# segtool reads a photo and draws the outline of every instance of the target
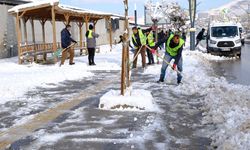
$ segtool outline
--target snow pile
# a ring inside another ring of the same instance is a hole
[[[124,110],[129,111],[156,111],[156,107],[153,101],[153,98],[150,91],[144,90],[133,90],[132,89],[131,94],[128,90],[123,97],[122,94],[121,96],[120,91],[112,90],[111,90],[108,92],[100,98],[99,107],[101,109],[109,110],[113,110],[124,111]]]
[[[220,149],[239,149],[246,150],[250,145],[250,122],[249,118],[250,114],[250,87],[239,85],[229,84],[224,77],[217,78],[209,75],[214,71],[210,69],[211,67],[209,61],[220,61],[227,60],[233,58],[228,58],[213,56],[209,54],[205,54],[200,52],[185,52],[184,60],[190,60],[188,61],[184,61],[184,81],[185,83],[181,86],[177,87],[172,91],[185,95],[194,95],[196,94],[205,95],[204,104],[204,117],[203,124],[213,124],[217,125],[217,129],[209,135],[214,141],[212,144],[216,146]]]
[[[215,131],[210,133],[209,135],[213,140],[212,145],[216,146],[220,149],[240,149],[245,150],[250,147],[250,107],[250,87],[241,85],[232,84],[228,83],[224,77],[217,78],[213,76],[213,71],[211,66],[210,61],[222,61],[232,59],[223,57],[213,56],[212,55],[199,52],[190,52],[186,51],[188,52],[184,52],[184,84],[173,89],[173,93],[174,92],[184,95],[204,95],[204,111],[203,115],[204,117],[203,124],[215,124],[217,128]],[[175,73],[171,78],[175,78]]]
[[[217,125],[217,129],[210,135],[214,141],[213,145],[219,146],[219,149],[240,149],[245,150],[250,147],[250,91],[250,87],[238,85],[230,84],[223,80],[213,85],[213,88],[210,89],[209,92],[204,101],[206,105],[205,110],[208,110],[208,112],[204,113],[204,123],[212,123]]]
[[[215,56],[197,51],[183,51],[183,84],[179,86],[171,86],[170,91],[177,95],[181,95],[184,97],[199,95],[201,96],[204,104],[203,124],[212,124],[216,125],[216,129],[214,131],[210,131],[206,134],[213,140],[212,144],[220,149],[238,149],[245,150],[249,149],[250,145],[250,87],[241,85],[233,84],[228,83],[224,77],[215,77],[211,65],[210,61],[223,61],[232,60],[236,58],[230,58]],[[161,66],[160,65],[156,67],[148,67],[144,74],[152,74],[156,76],[156,80],[158,80],[160,74],[160,70]],[[176,83],[176,73],[170,69],[168,69],[166,75],[166,82]],[[202,134],[204,135],[204,131]]]

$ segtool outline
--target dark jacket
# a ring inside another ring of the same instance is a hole
[[[137,47],[141,47],[142,46],[139,34],[139,30],[137,33],[137,34],[134,35],[136,40],[135,40],[132,38],[133,45]],[[145,30],[142,30],[143,34],[147,33],[145,32],[150,32],[152,29],[153,28],[149,28]]]
[[[158,33],[158,39],[163,39],[165,37],[165,33],[164,35],[163,29],[162,31]]]
[[[200,31],[197,36],[196,39],[201,40],[202,40],[204,36],[204,32],[206,31]]]
[[[76,41],[71,38],[71,35],[69,31],[65,28],[61,31],[61,45],[63,49],[66,48],[71,45],[71,42],[75,42],[76,44]]]
[[[180,59],[181,59],[182,55],[183,47],[183,45],[178,51],[177,55],[174,57],[175,61],[174,64],[178,64]],[[165,37],[165,38],[156,43],[155,47],[153,48],[156,49],[161,45],[165,43],[167,43],[167,41],[169,37]],[[172,48],[173,48],[179,45],[180,44],[176,44],[173,42],[173,38],[170,42],[169,46]],[[166,53],[170,55],[167,51],[166,49]],[[167,44],[166,47],[167,49]]]

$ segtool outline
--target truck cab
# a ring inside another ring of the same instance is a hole
[[[227,23],[219,23],[215,22],[217,23],[211,23],[208,28],[207,35],[207,52],[216,55],[223,55],[230,56],[228,55],[241,57],[241,51],[242,43],[241,38],[240,27],[236,24],[238,23],[225,22]]]

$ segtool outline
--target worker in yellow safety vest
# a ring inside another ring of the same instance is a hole
[[[142,67],[145,68],[146,66],[146,53],[145,55],[146,46],[145,48],[147,37],[146,38],[145,33],[152,30],[152,28],[151,28],[144,30],[140,29],[142,28],[137,27],[133,27],[132,30],[133,31],[132,40],[134,47],[135,51],[134,53],[134,57],[133,68],[136,68],[137,66],[137,59],[138,55],[136,54],[140,53],[142,58]]]
[[[181,84],[182,77],[181,73],[183,69],[182,67],[183,65],[183,61],[182,56],[183,46],[185,42],[181,37],[180,33],[178,32],[173,33],[175,34],[170,34],[170,36],[163,39],[156,43],[154,49],[156,49],[163,43],[165,43],[165,54],[164,59],[167,61],[165,62],[163,61],[160,78],[158,82],[159,83],[164,81],[165,76],[168,65],[166,62],[170,62],[173,58],[175,60],[173,66],[171,67],[175,70],[178,69],[177,76],[177,83],[178,85]]]
[[[146,42],[147,44],[150,48],[154,48],[155,44],[155,36],[153,32],[154,31],[149,31],[151,32],[146,32],[147,40]],[[147,64],[150,65],[156,63],[154,61],[154,57],[150,49],[147,48],[146,52],[147,50],[148,62]]]
[[[96,65],[94,59],[96,47],[96,38],[100,37],[99,36],[99,34],[97,34],[93,31],[94,27],[91,23],[89,26],[89,30],[87,31],[85,35],[86,37],[87,44],[88,54],[89,65],[91,66],[92,65]]]

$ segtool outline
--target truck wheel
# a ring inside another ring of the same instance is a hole
[[[245,45],[245,41],[243,40],[241,42],[243,47]]]
[[[207,53],[210,53],[210,50],[208,49],[210,49],[208,45],[207,48]]]
[[[241,58],[241,53],[240,53],[236,55],[239,56],[237,57]]]

